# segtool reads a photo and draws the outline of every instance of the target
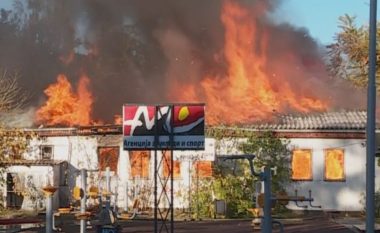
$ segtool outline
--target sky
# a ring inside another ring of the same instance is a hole
[[[275,14],[277,19],[284,22],[288,22],[299,27],[303,27],[307,29],[313,38],[323,44],[329,44],[333,42],[334,35],[340,31],[338,27],[339,23],[338,18],[344,14],[348,14],[352,16],[356,16],[356,25],[369,25],[369,5],[370,0],[283,0],[282,4]],[[379,19],[379,9],[376,17]]]

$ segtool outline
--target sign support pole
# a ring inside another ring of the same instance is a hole
[[[170,197],[170,212],[171,216],[170,225],[170,232],[173,233],[174,233],[174,181],[173,177],[174,171],[174,156],[173,152],[174,146],[174,126],[173,128],[174,122],[174,105],[172,105],[170,106],[171,110],[171,121],[170,140],[169,138],[170,144],[170,169],[170,185],[171,187],[170,192],[171,190]]]
[[[155,155],[155,189],[155,218],[154,225],[155,233],[161,233],[164,228],[166,232],[174,233],[174,210],[173,206],[174,194],[173,165],[174,163],[173,159],[174,131],[172,126],[168,128],[169,136],[169,144],[166,148],[170,154],[163,153],[160,159],[157,158],[157,151],[161,149],[159,138],[158,129],[157,131],[158,125],[157,120],[159,115],[161,118],[163,115],[160,106],[155,106],[155,143],[154,147]],[[169,105],[168,110],[170,114],[165,117],[172,117],[169,119],[171,124],[173,124],[174,105]],[[167,176],[161,177],[159,172],[161,166],[167,166],[168,172]],[[168,207],[167,209],[159,207],[160,203],[163,198],[168,202]],[[160,184],[160,192],[158,195],[158,184]],[[160,226],[158,226],[158,217],[160,217]],[[170,194],[166,191],[170,188]],[[167,225],[170,224],[170,227]]]
[[[204,149],[204,104],[166,104],[162,105],[145,105],[141,106],[135,105],[123,105],[123,122],[124,150],[128,150],[141,149],[154,151],[154,232],[158,233],[163,231],[173,233],[174,231],[174,150],[199,150]],[[162,153],[158,154],[159,149]]]
[[[154,123],[155,127],[154,144],[154,232],[157,233],[158,233],[158,194],[157,189],[158,167],[157,153],[158,143],[158,129],[157,125],[158,113],[158,108],[159,107],[155,106],[155,112]]]
[[[375,198],[374,196],[375,190],[375,157],[376,145],[375,141],[376,119],[376,61],[377,57],[376,52],[376,45],[377,17],[377,0],[371,0],[370,3],[369,38],[369,64],[368,87],[367,110],[367,128],[366,137],[367,141],[366,164],[367,164],[366,171],[366,233],[374,233],[375,213],[374,202]]]

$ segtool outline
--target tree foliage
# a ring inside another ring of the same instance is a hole
[[[214,178],[210,181],[204,181],[200,183],[199,191],[193,193],[192,201],[197,199],[198,203],[193,204],[193,211],[199,208],[199,215],[210,217],[210,213],[213,208],[213,203],[214,199],[224,200],[227,205],[227,217],[244,217],[250,215],[249,209],[255,206],[255,201],[254,197],[255,189],[255,182],[259,180],[258,177],[252,176],[250,170],[248,160],[235,160],[223,161],[217,159],[214,169]],[[290,152],[288,148],[288,141],[278,138],[271,132],[257,132],[259,133],[250,132],[239,129],[230,130],[223,128],[207,131],[219,140],[226,140],[233,143],[231,144],[242,153],[249,154],[255,154],[254,166],[256,171],[261,171],[263,166],[268,166],[275,169],[276,171],[272,178],[272,192],[275,193],[285,190],[285,186],[289,181],[290,177],[289,160]],[[212,191],[210,193],[210,187],[212,187]],[[239,135],[239,137],[234,136]]]
[[[0,71],[0,145],[0,188],[4,185],[5,181],[3,175],[7,166],[10,162],[18,159],[22,159],[22,155],[27,149],[29,144],[29,140],[33,137],[33,133],[26,131],[22,129],[12,128],[5,119],[7,119],[4,115],[16,113],[23,108],[28,99],[28,95],[20,86],[18,82],[18,74],[8,72],[5,70]],[[4,202],[0,199],[0,208]],[[2,199],[4,195],[0,195]]]
[[[23,158],[23,154],[26,152],[29,147],[29,141],[35,136],[33,132],[23,130],[23,129],[8,128],[2,125],[0,128],[0,210],[3,206],[3,201],[2,199],[4,195],[1,192],[5,184],[5,178],[4,173],[7,167],[12,164],[15,160],[20,160]],[[24,185],[22,184],[16,184],[17,185]]]
[[[357,26],[355,23],[355,17],[344,15],[339,18],[341,32],[337,33],[334,39],[334,43],[328,46],[328,66],[329,70],[333,76],[343,78],[352,81],[355,86],[359,87],[363,87],[367,86],[368,78],[368,67],[369,59],[368,61],[369,49],[368,45],[369,43],[369,33],[368,26]],[[380,87],[379,82],[380,76],[379,69],[376,73],[377,85],[378,90]],[[379,54],[379,40],[377,42],[377,54]],[[379,38],[380,32],[378,29],[377,36]]]
[[[288,148],[289,141],[274,136],[273,133],[268,131],[255,136],[249,137],[247,142],[242,144],[241,147],[244,153],[249,154],[256,154],[255,164],[256,170],[259,170],[263,167],[269,167],[274,169],[274,175],[272,178],[272,192],[276,192],[285,191],[284,189],[285,185],[289,182],[290,176],[290,170],[289,166],[290,162],[290,152]]]

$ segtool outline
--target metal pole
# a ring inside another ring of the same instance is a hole
[[[262,181],[257,181],[254,183],[255,187],[255,205],[256,209],[261,209],[261,207],[258,202],[259,202],[259,196],[261,192],[262,194]],[[258,214],[258,216],[254,216],[256,217],[252,220],[252,223],[256,225],[256,224],[259,225],[261,224],[260,212],[262,211],[259,211]]]
[[[188,182],[189,188],[188,192],[189,198],[189,208],[188,210],[189,212],[188,215],[190,221],[192,217],[191,214],[192,216],[191,210],[192,212],[191,201],[192,201],[191,198],[192,191],[191,190],[191,172],[192,160],[189,160],[188,167],[189,165],[188,170]]]
[[[369,35],[369,67],[368,86],[367,109],[367,146],[366,161],[367,165],[366,174],[366,233],[374,233],[374,228],[375,213],[374,204],[375,182],[375,153],[376,149],[375,140],[376,118],[376,41],[377,19],[376,12],[377,14],[377,0],[371,0],[370,3]]]
[[[197,159],[196,164],[196,219],[200,220],[199,219],[199,163]]]
[[[271,206],[271,172],[270,167],[265,167],[264,170],[263,178],[264,182],[264,222],[262,232],[265,233],[272,233],[272,225]]]
[[[106,207],[107,213],[110,209],[110,193],[111,189],[110,178],[110,167],[106,167],[106,194],[107,192],[106,199]]]
[[[158,173],[158,169],[157,152],[159,140],[158,135],[157,119],[158,117],[158,108],[159,107],[155,106],[155,116],[154,121],[155,121],[154,125],[155,129],[154,146],[154,232],[157,233],[158,233],[158,194],[157,189],[158,189],[157,185],[158,185],[157,179]]]
[[[81,187],[83,192],[83,196],[81,199],[81,205],[80,210],[81,214],[85,214],[86,210],[86,203],[87,199],[86,196],[86,185],[87,173],[86,169],[81,169]],[[80,233],[85,233],[86,231],[86,221],[85,219],[81,219],[80,222]]]
[[[52,226],[53,220],[53,212],[52,208],[53,202],[53,194],[47,194],[46,197],[46,233],[52,233],[52,232],[53,224]]]
[[[174,198],[174,183],[173,174],[174,167],[173,154],[173,150],[171,150],[170,155],[171,153],[170,159],[171,157],[171,162],[170,179],[170,184],[171,182],[170,188],[171,186],[170,193],[170,232],[173,233],[174,233]]]
[[[170,193],[170,218],[171,216],[170,223],[170,232],[173,233],[174,233],[174,157],[173,153],[174,145],[174,132],[173,128],[174,122],[174,105],[171,105],[171,117],[170,140],[170,161],[171,163],[170,168],[171,166],[170,173],[170,184],[171,188]]]

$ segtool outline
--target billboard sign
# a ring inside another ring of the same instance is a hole
[[[199,150],[195,151],[189,150],[182,150],[174,151],[173,156],[174,154],[174,160],[178,160],[203,161],[215,161],[215,151],[216,145],[215,139],[211,138],[205,138],[205,146],[204,150]]]
[[[189,104],[161,105],[157,106],[153,105],[133,105],[129,104],[123,106],[123,136],[124,150],[153,149],[193,150],[203,150],[205,146],[204,131],[204,123],[205,119],[204,108],[204,104]]]

